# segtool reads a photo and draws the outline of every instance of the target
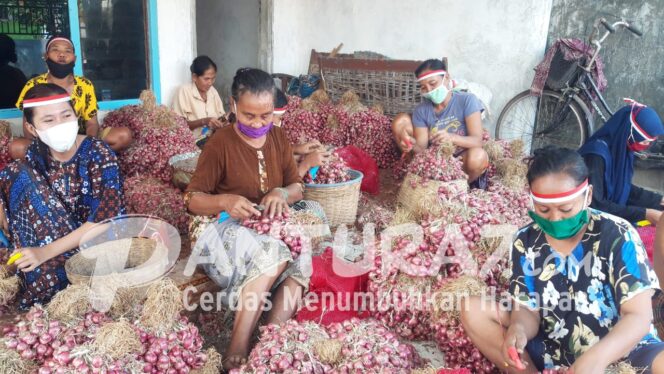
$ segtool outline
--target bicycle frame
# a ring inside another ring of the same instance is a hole
[[[583,69],[575,85],[579,87],[582,100],[590,105],[595,112],[599,114],[599,115],[605,123],[614,113],[611,109],[598,88],[591,74],[584,69]]]

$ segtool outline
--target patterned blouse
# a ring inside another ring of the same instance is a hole
[[[535,345],[543,358],[545,368],[570,365],[588,349],[609,333],[620,317],[620,305],[646,290],[658,288],[658,281],[648,262],[645,249],[636,231],[625,221],[617,217],[592,209],[590,221],[581,241],[567,258],[551,248],[540,228],[534,223],[518,231],[511,254],[512,275],[510,285],[510,293],[517,303],[538,311],[541,319],[539,334],[529,344],[529,349]],[[652,325],[650,333],[644,336],[639,346],[660,341]]]
[[[74,89],[71,94],[72,103],[81,125],[79,132],[85,135],[85,122],[95,117],[98,111],[98,105],[95,92],[94,87],[91,81],[84,77],[74,76],[75,82]],[[37,84],[43,84],[48,83],[48,73],[44,73],[29,80],[25,85],[17,101],[16,107],[21,110],[23,101],[26,92]]]

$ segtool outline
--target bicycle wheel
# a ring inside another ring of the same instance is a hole
[[[526,153],[530,153],[534,150],[549,145],[554,145],[573,149],[577,149],[585,142],[587,134],[587,122],[583,111],[579,105],[573,101],[565,104],[562,94],[554,91],[545,90],[540,98],[531,94],[530,90],[526,90],[510,100],[501,113],[496,126],[496,138],[510,141],[520,139],[524,141]]]

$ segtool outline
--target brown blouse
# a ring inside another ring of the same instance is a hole
[[[292,148],[281,128],[273,127],[268,134],[266,141],[262,148],[258,149],[251,146],[241,139],[232,125],[224,128],[217,130],[207,143],[199,159],[195,172],[187,189],[188,192],[201,192],[211,194],[234,194],[243,196],[254,203],[258,204],[264,195],[275,188],[282,187],[301,182],[293,156]]]

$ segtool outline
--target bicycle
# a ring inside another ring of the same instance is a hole
[[[640,37],[644,34],[629,21],[623,20],[610,24],[603,17],[594,22],[592,31],[589,38],[590,43],[595,49],[590,61],[583,58],[577,61],[565,61],[559,50],[553,58],[550,71],[563,72],[561,80],[552,84],[550,75],[541,96],[533,95],[530,90],[523,91],[510,100],[503,109],[497,121],[495,133],[497,139],[510,140],[521,139],[525,142],[527,152],[549,145],[554,145],[577,149],[584,144],[594,128],[593,111],[598,114],[605,123],[614,113],[600,92],[591,74],[605,39],[619,28],[625,28]],[[600,23],[606,30],[601,38],[596,38],[600,33]]]

